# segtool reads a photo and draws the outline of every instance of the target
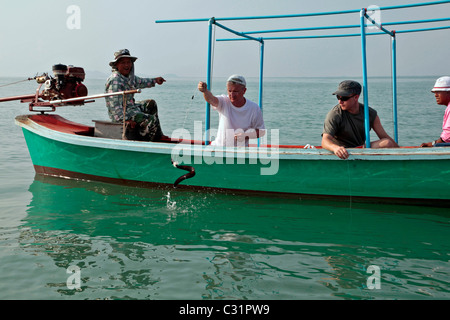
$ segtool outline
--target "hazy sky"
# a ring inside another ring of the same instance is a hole
[[[136,62],[136,75],[155,76],[173,74],[192,77],[205,78],[206,73],[208,22],[157,24],[156,20],[291,14],[358,9],[372,5],[385,6],[425,2],[400,0],[348,0],[344,1],[328,0],[208,0],[129,0],[125,1],[109,0],[25,0],[21,1],[2,1],[0,16],[0,76],[30,77],[43,72],[51,72],[52,65],[59,63],[83,67],[92,77],[94,70],[108,75],[111,71],[108,63],[117,49],[127,48],[139,58]],[[359,37],[307,40],[286,40],[266,41],[265,58],[265,76],[361,76],[361,42]],[[450,75],[448,56],[450,49],[450,29],[440,31],[402,34],[397,35],[398,61],[398,75]],[[213,75],[223,77],[236,72],[249,77],[258,75],[259,59],[259,43],[251,41],[216,42]],[[345,15],[271,20],[233,21],[222,23],[239,31],[338,25],[359,24],[359,12]],[[390,75],[390,36],[370,36],[367,41],[369,76]],[[442,18],[450,17],[450,3],[427,7],[381,11],[381,22]],[[289,36],[340,33],[359,33],[359,28],[337,31],[320,31],[285,34]],[[414,24],[386,28],[399,30],[423,28],[424,24]],[[216,39],[229,38],[231,35],[217,28]],[[431,27],[449,25],[448,21],[427,25]]]

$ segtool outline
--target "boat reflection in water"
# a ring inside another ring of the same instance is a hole
[[[25,252],[52,258],[51,260],[41,259],[48,275],[44,275],[46,295],[56,294],[84,299],[124,298],[153,299],[318,299],[341,298],[351,299],[448,297],[448,240],[445,235],[450,213],[440,208],[335,202],[263,197],[177,189],[143,189],[102,183],[62,179],[37,175],[29,189],[32,197],[20,236],[21,249]],[[65,269],[72,265],[79,266],[81,274],[81,287],[76,291],[67,289]],[[368,290],[369,266],[379,266],[381,289]],[[41,285],[34,290],[43,290]]]

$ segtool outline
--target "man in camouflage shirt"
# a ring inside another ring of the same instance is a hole
[[[126,95],[126,112],[125,119],[127,123],[126,133],[127,139],[134,140],[157,141],[167,137],[163,135],[160,124],[156,102],[153,100],[135,101],[133,93]],[[163,77],[151,78],[141,78],[134,75],[134,62],[137,58],[130,55],[129,50],[123,49],[114,53],[115,60],[110,62],[112,69],[112,74],[107,80],[105,87],[105,93],[111,93],[129,90],[147,88],[153,87],[157,84],[162,85],[165,81]],[[118,123],[122,123],[124,119],[123,95],[110,96],[105,98],[109,116],[112,121]]]

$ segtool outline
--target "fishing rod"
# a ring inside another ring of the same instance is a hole
[[[101,94],[88,96],[88,88],[82,83],[85,78],[85,73],[83,68],[70,65],[57,64],[52,67],[54,78],[45,73],[26,80],[35,80],[39,85],[34,94],[23,95],[0,98],[0,102],[14,101],[19,100],[23,103],[29,103],[29,110],[40,113],[55,111],[57,107],[69,105],[83,105],[86,103],[92,102],[96,99],[110,96],[140,93],[141,89],[136,89],[118,92]]]
[[[119,95],[123,95],[123,110],[126,115],[126,102],[125,95],[130,94],[140,93],[141,89],[135,89],[118,92],[100,94],[88,96],[88,89],[83,83],[85,76],[84,69],[79,67],[69,66],[58,64],[52,67],[54,75],[54,78],[45,73],[40,76],[36,76],[27,80],[35,80],[39,85],[34,94],[23,95],[0,98],[0,103],[5,102],[19,100],[23,103],[29,103],[29,110],[42,113],[55,111],[57,107],[69,105],[83,105],[86,103],[93,102],[95,99]],[[191,178],[196,175],[194,167],[182,165],[172,160],[172,165],[179,169],[188,171],[189,172],[179,177],[173,184],[175,189],[181,181]],[[126,125],[125,117],[124,116],[123,127],[123,134],[122,139],[125,139]],[[26,80],[15,82],[18,83]],[[195,93],[192,97],[193,100]]]
[[[16,81],[11,83],[0,85],[0,88],[16,84],[27,81],[35,80],[37,77],[36,75],[35,77],[29,78],[22,80]]]

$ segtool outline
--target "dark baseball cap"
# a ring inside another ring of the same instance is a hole
[[[333,93],[333,95],[346,96],[356,95],[360,95],[361,91],[361,86],[358,82],[351,80],[345,80],[340,83],[336,92]]]

